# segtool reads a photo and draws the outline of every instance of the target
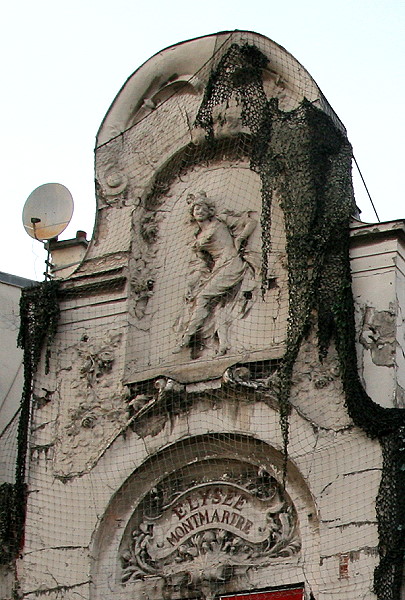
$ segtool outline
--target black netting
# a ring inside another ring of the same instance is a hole
[[[332,336],[336,339],[349,413],[357,425],[381,440],[384,454],[383,472],[376,509],[379,525],[381,563],[375,574],[375,590],[380,600],[399,598],[403,566],[404,546],[402,446],[400,434],[404,421],[403,411],[396,409],[385,409],[373,403],[362,389],[357,373],[356,362],[354,317],[349,260],[349,221],[355,210],[350,176],[351,150],[346,138],[327,115],[305,100],[297,110],[286,113],[278,109],[277,103],[265,101],[259,74],[267,59],[255,48],[234,46],[223,59],[216,72],[212,75],[205,99],[197,117],[197,123],[205,127],[208,135],[212,137],[212,110],[216,104],[226,101],[234,94],[243,104],[243,118],[255,137],[252,154],[252,168],[257,169],[262,178],[263,215],[269,214],[272,190],[279,190],[286,225],[289,279],[289,319],[287,349],[280,370],[281,387],[279,397],[281,408],[280,417],[287,449],[288,423],[288,401],[293,368],[300,346],[311,325],[312,313],[316,311],[320,358],[325,357]],[[264,240],[264,255],[271,241]]]

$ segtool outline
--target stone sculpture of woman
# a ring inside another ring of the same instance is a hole
[[[225,213],[217,216],[214,202],[208,199],[205,192],[201,191],[195,196],[190,194],[187,199],[190,206],[191,220],[197,224],[193,248],[194,258],[191,264],[192,273],[188,283],[188,288],[185,299],[189,309],[188,321],[180,343],[173,352],[179,352],[185,347],[189,346],[193,337],[203,331],[209,317],[220,308],[235,300],[248,269],[254,277],[254,267],[244,258],[244,248],[249,237],[257,226],[257,221],[251,212],[245,212],[241,214]],[[225,319],[217,319],[216,330],[219,342],[218,354],[224,354],[228,351],[227,329],[229,325]]]

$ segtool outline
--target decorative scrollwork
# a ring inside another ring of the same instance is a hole
[[[184,492],[173,494],[168,505],[157,488],[152,489],[145,501],[146,505],[155,507],[151,516],[146,516],[132,532],[120,555],[121,565],[121,583],[126,583],[151,575],[162,576],[167,586],[186,584],[199,587],[208,581],[222,582],[231,578],[235,570],[245,572],[251,567],[257,568],[268,564],[271,560],[296,554],[301,548],[296,514],[293,505],[274,478],[259,470],[255,481],[246,479],[243,485],[227,481],[214,481],[195,485]],[[266,489],[262,488],[265,477],[267,483]]]

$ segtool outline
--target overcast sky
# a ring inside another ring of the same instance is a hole
[[[74,218],[60,239],[73,237],[77,229],[85,229],[90,237],[93,228],[95,207],[93,175],[93,153],[95,137],[101,121],[118,91],[130,74],[154,53],[179,41],[224,30],[243,29],[257,31],[282,45],[305,66],[345,125],[357,159],[381,220],[405,218],[404,146],[405,134],[404,102],[405,86],[405,0],[283,0],[231,0],[196,2],[180,0],[167,1],[109,0],[4,0],[1,12],[2,100],[1,137],[2,193],[2,223],[0,271],[42,280],[44,255],[41,243],[28,237],[20,223],[24,202],[33,189],[46,182],[59,182],[70,188],[75,204]],[[356,199],[365,221],[377,220],[357,176],[355,182]]]

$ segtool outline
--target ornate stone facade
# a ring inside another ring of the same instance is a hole
[[[131,519],[130,534],[125,534],[121,552],[121,581],[125,583],[151,575],[162,577],[166,588],[179,589],[189,586],[201,593],[208,583],[218,586],[230,579],[238,572],[239,576],[249,569],[267,565],[274,559],[291,556],[299,552],[300,546],[297,518],[294,508],[275,480],[265,472],[253,474],[249,471],[239,473],[238,483],[233,483],[230,475],[224,480],[190,486],[189,482],[185,491],[181,493],[178,486],[173,487],[173,481],[164,481],[147,495],[137,512],[142,521],[131,531],[135,517]],[[227,469],[231,466],[229,462],[222,466]]]
[[[217,375],[218,369],[212,358],[224,356],[222,372],[242,354],[258,358],[279,356],[282,352],[285,336],[288,305],[282,219],[279,207],[275,201],[273,212],[274,242],[270,262],[273,286],[262,298],[261,289],[261,248],[259,220],[261,211],[260,181],[245,162],[224,163],[216,158],[211,165],[195,165],[173,182],[169,192],[145,212],[140,209],[134,229],[134,256],[131,262],[132,305],[131,334],[128,339],[126,379],[130,382],[149,379],[155,375],[166,375],[182,381],[200,379],[202,370]],[[250,189],[249,197],[238,198],[236,211],[231,189],[224,189],[223,196],[214,191],[208,200],[208,192],[199,188],[215,189],[216,181],[228,181],[230,174],[243,186]],[[190,211],[199,193],[210,202],[210,211],[216,211],[204,221],[196,221]],[[264,334],[260,340],[255,333],[258,329]]]
[[[255,123],[245,97],[260,73],[259,108],[279,106],[285,124],[304,100],[329,116],[341,135],[344,129],[311,77],[290,54],[269,39],[247,32],[231,32],[185,42],[153,57],[126,82],[105,118],[98,134],[96,157],[98,215],[95,233],[82,265],[60,285],[61,321],[52,349],[50,374],[39,369],[35,382],[25,538],[20,579],[22,597],[33,600],[45,594],[52,600],[157,599],[200,600],[260,591],[294,589],[307,600],[351,599],[373,600],[373,573],[379,559],[375,502],[381,478],[382,454],[378,443],[353,424],[346,409],[338,352],[332,339],[327,356],[319,355],[316,314],[305,314],[308,325],[288,373],[284,359],[294,325],[289,311],[300,275],[293,281],[287,258],[288,226],[283,195],[289,184],[282,155],[272,156],[266,173],[256,142],[264,123]],[[357,307],[360,372],[374,400],[382,380],[393,391],[390,407],[403,402],[403,338],[397,301],[386,292],[405,288],[392,259],[403,255],[401,226],[372,230],[357,222],[352,231],[354,290]],[[203,129],[200,108],[214,86],[218,66],[222,67],[226,84]],[[280,390],[286,390],[286,378],[291,384],[287,403]],[[277,177],[272,193],[264,186]],[[365,273],[374,268],[373,284]],[[377,262],[385,252],[391,261]],[[296,222],[310,217],[299,212]],[[388,244],[396,234],[397,248]],[[306,276],[317,266],[309,263]],[[250,70],[241,59],[251,60]],[[226,63],[233,50],[234,62]]]

